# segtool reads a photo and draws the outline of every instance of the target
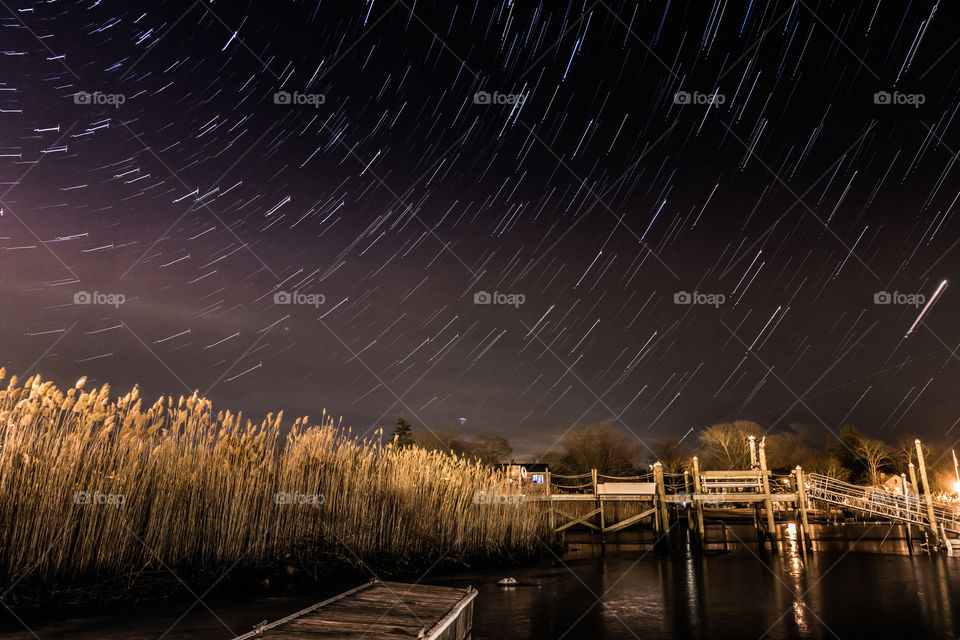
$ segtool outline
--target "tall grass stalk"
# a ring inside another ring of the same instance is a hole
[[[302,417],[282,430],[282,414],[270,415],[257,426],[230,411],[215,411],[207,398],[163,397],[145,407],[137,389],[111,400],[109,385],[84,392],[82,380],[66,393],[35,375],[20,385],[14,376],[0,395],[0,572],[6,585],[28,575],[32,581],[63,585],[80,576],[122,576],[166,567],[215,572],[235,566],[254,567],[296,562],[315,569],[333,556],[365,560],[391,558],[399,563],[535,553],[550,534],[537,504],[475,504],[476,493],[517,493],[502,474],[488,467],[450,455],[413,448],[400,449],[353,437],[325,412],[317,425]],[[278,504],[276,494],[322,495],[322,504]],[[76,504],[80,491],[93,496],[122,496],[122,504]]]

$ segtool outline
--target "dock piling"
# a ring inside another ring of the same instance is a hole
[[[778,539],[777,532],[773,510],[773,505],[769,480],[769,473],[767,468],[764,439],[759,442],[759,460],[762,486],[765,497],[764,502],[764,508],[766,512],[767,528],[767,533],[770,543],[772,553],[778,553]]]

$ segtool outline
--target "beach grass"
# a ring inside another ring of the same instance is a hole
[[[552,539],[541,509],[530,503],[476,503],[477,494],[517,494],[517,489],[496,469],[445,453],[379,444],[379,434],[360,440],[325,411],[315,424],[305,417],[284,426],[282,412],[255,424],[229,411],[218,411],[204,397],[163,397],[146,406],[136,387],[122,396],[112,398],[108,384],[86,392],[84,378],[66,392],[35,375],[20,384],[14,376],[0,393],[0,569],[5,584],[64,585],[93,578],[113,578],[162,571],[215,574],[240,567],[249,572],[283,563],[317,573],[334,557],[359,568],[388,561],[397,565],[532,555]]]

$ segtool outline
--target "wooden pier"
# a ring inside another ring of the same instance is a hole
[[[425,585],[388,582],[373,580],[369,582],[271,623],[264,623],[234,640],[264,639],[269,640],[319,640],[325,638],[349,639],[374,638],[388,640],[415,638],[431,640],[469,640],[473,618],[473,606],[477,591],[472,588],[463,589]]]
[[[924,546],[930,552],[945,551],[950,555],[960,556],[960,509],[936,501],[930,488],[919,439],[916,444],[920,484],[913,464],[909,463],[910,485],[904,473],[901,487],[895,492],[887,492],[879,488],[853,485],[817,474],[808,474],[799,466],[786,474],[775,475],[768,469],[764,441],[757,441],[751,436],[749,440],[750,468],[741,470],[701,470],[698,459],[692,458],[690,466],[692,472],[666,473],[659,462],[652,465],[650,473],[639,476],[621,477],[604,476],[596,471],[572,476],[546,473],[545,491],[528,499],[544,504],[551,527],[559,534],[577,526],[599,533],[601,543],[606,541],[606,534],[649,523],[658,548],[667,549],[685,546],[703,549],[707,541],[707,524],[712,521],[721,525],[736,519],[751,519],[756,530],[758,543],[776,553],[780,548],[779,525],[788,524],[797,532],[797,541],[803,551],[812,548],[811,516],[829,519],[831,511],[841,511],[904,525],[911,536],[910,526],[918,526],[926,539]],[[682,518],[686,520],[687,535],[674,525]]]

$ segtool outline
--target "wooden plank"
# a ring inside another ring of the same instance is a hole
[[[642,513],[630,517],[617,523],[610,525],[605,528],[605,532],[615,532],[632,525],[640,520],[650,516],[657,512],[655,507]]]
[[[438,622],[428,633],[428,638],[435,640],[460,640],[468,637],[472,628],[473,610],[473,602],[479,592],[470,588],[467,593],[458,604],[451,608],[447,615]]]
[[[614,483],[602,483],[598,485],[598,493],[605,496],[610,495],[644,495],[651,496],[656,493],[656,483],[622,482],[616,482]]]
[[[352,595],[363,590],[371,587],[378,583],[378,580],[372,580],[369,582],[361,585],[321,602],[294,613],[273,623],[267,625],[263,627],[263,631],[279,626],[289,621],[332,603]],[[247,640],[262,635],[261,631],[255,630],[239,636],[234,640]]]
[[[722,478],[726,477],[745,478],[759,478],[762,474],[760,470],[716,470],[712,471],[701,471],[700,474],[701,478]],[[766,475],[770,475],[770,471],[765,471]]]
[[[476,589],[462,589],[429,585],[397,583],[374,580],[238,637],[234,640],[261,638],[268,640],[301,640],[331,638],[356,639],[367,637],[388,640],[399,640],[409,638],[424,638],[430,640],[463,640],[468,637],[472,626],[473,602],[477,594]]]
[[[417,638],[422,630],[426,629],[433,620],[420,623],[414,620],[415,624],[403,626],[388,622],[358,622],[350,620],[322,620],[310,625],[302,621],[285,624],[280,631],[285,634],[292,634],[292,637],[305,638],[334,633],[340,636],[351,634],[367,635],[374,638]],[[264,639],[271,640],[277,637],[275,630],[263,633]]]
[[[576,518],[558,510],[558,513],[572,520],[557,528],[556,532],[562,531],[576,524],[582,524],[595,530],[600,530],[600,528],[593,524],[585,521],[587,519],[600,513],[600,509],[596,509],[592,511]]]

